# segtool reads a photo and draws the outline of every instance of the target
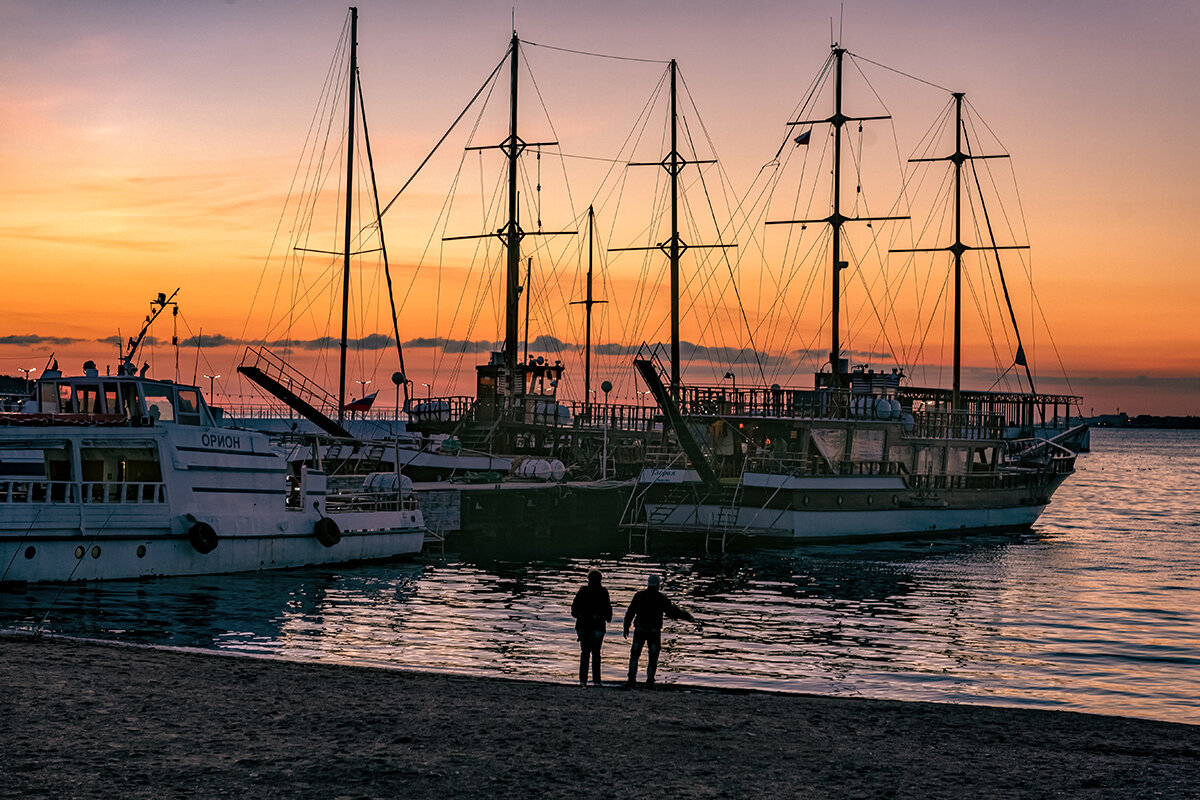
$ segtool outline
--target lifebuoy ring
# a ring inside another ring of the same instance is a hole
[[[198,521],[189,528],[187,535],[190,544],[199,554],[207,554],[215,550],[218,544],[218,537],[216,531],[210,524]]]
[[[327,517],[323,517],[316,522],[314,528],[314,533],[318,541],[325,547],[331,547],[337,544],[341,538],[341,532],[339,527],[335,521]]]

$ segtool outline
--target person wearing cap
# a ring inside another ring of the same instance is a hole
[[[695,623],[695,619],[690,613],[671,602],[660,590],[660,576],[651,573],[647,581],[647,588],[636,593],[630,603],[624,618],[624,637],[628,639],[631,622],[634,630],[634,638],[631,648],[627,686],[635,684],[640,656],[644,645],[648,647],[647,685],[654,685],[661,644],[661,633],[664,615],[675,620],[683,619]]]
[[[576,621],[576,629],[581,648],[579,670],[579,684],[586,687],[588,670],[589,657],[591,662],[593,685],[601,686],[601,657],[600,652],[607,623],[612,620],[613,612],[608,590],[602,585],[602,573],[595,568],[588,573],[588,583],[579,589],[572,604],[571,612]]]

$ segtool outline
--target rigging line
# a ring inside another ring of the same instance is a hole
[[[33,527],[37,522],[44,507],[43,505],[38,505],[36,513],[14,548],[13,555],[4,571],[0,576],[0,583],[2,583],[11,569],[20,550],[20,546],[28,537],[31,532]]]
[[[437,234],[446,235],[457,194],[457,188],[463,177],[465,164],[470,152],[465,149],[461,153],[459,163],[423,250],[417,260],[417,268],[411,276],[402,306],[406,306],[415,288],[420,268],[430,259],[439,273],[445,264],[446,242]],[[442,281],[439,275],[435,288],[434,319],[434,334],[436,338],[441,326],[442,298]],[[432,377],[436,379],[440,375],[442,364],[449,354],[436,348],[433,357]],[[467,137],[468,144],[473,141],[479,130],[487,100],[485,100]],[[483,154],[481,150],[476,152],[480,164],[481,186],[480,198],[485,196],[482,190],[482,164]],[[470,279],[470,266],[465,277]],[[436,246],[436,256],[431,252]]]
[[[340,41],[329,67],[317,104],[305,135],[304,145],[298,158],[272,237],[271,243],[252,296],[250,306],[251,312],[247,314],[239,339],[245,340],[253,309],[258,299],[275,246],[279,239],[279,235],[288,209],[288,204],[296,187],[297,180],[305,161],[304,155],[310,142],[314,140],[314,135],[321,119],[321,109],[325,103],[338,66],[342,62],[340,57],[344,46]],[[347,35],[349,14],[341,35],[343,42]]]
[[[373,163],[373,156],[369,137],[361,77],[356,83],[358,90],[360,111],[363,128],[363,135],[371,179],[372,195],[376,212],[376,220],[389,300],[400,373],[405,374],[404,354],[398,324],[398,317],[395,301],[392,278],[391,277],[382,221],[382,211],[379,204],[378,190]],[[407,381],[404,381],[403,392],[406,408],[409,400]]]
[[[726,248],[720,247],[717,257],[727,268],[741,318],[746,328],[751,350],[760,376],[765,384],[766,378],[764,365],[759,357],[753,329],[747,315],[734,269]],[[697,169],[698,180],[706,199],[714,227],[717,232],[718,244],[723,244],[722,229],[716,218],[715,212],[703,169]],[[704,131],[703,121],[692,97],[684,80],[684,88],[690,104]],[[683,119],[685,136],[694,153],[696,152],[687,117]]]
[[[996,265],[1009,315],[1013,326],[1019,352],[1023,357],[1025,369],[1031,392],[1035,392],[1034,383],[1031,371],[1028,365],[1028,354],[1024,353],[1020,332],[1001,264],[1000,255],[987,206],[983,199],[981,184],[975,164],[975,159],[970,159],[971,169],[975,182],[981,208],[991,244]],[[967,154],[971,155],[971,140],[967,136]]]
[[[198,372],[198,362],[202,357],[206,364],[206,369],[212,368],[212,362],[203,356],[203,349],[204,343],[202,327],[199,332],[195,337],[197,351],[196,362],[193,372],[192,385],[196,386],[196,375]],[[188,338],[194,337],[189,324],[181,311],[179,316],[183,323],[188,334]],[[219,335],[210,334],[209,339],[213,341],[207,346],[219,346],[216,342]],[[227,341],[222,344],[240,344],[240,342],[231,342]]]
[[[627,160],[619,158],[608,158],[597,156],[590,156],[575,154],[564,153],[560,150],[557,150],[552,153],[562,159],[570,159],[592,161],[616,164],[627,164]],[[525,152],[534,153],[550,153],[550,151],[543,150],[538,147],[528,147]]]
[[[1015,364],[1011,365],[1000,375],[988,389],[989,392],[995,389],[1003,380],[1007,375],[1013,368]]]
[[[522,44],[526,46],[539,47],[545,49],[577,55],[615,60],[634,62],[647,63],[668,64],[669,62],[664,60],[630,57],[596,53],[543,44],[522,40]]]
[[[380,216],[387,212],[398,198],[409,186],[457,126],[470,108],[493,80],[507,61],[511,45],[500,61],[439,140],[413,173],[381,211]]]
[[[50,614],[58,603],[78,568],[84,563],[84,559],[79,558],[64,582],[62,587],[48,607],[43,617],[36,626],[35,635],[40,636]],[[112,509],[105,521],[97,531],[93,534],[85,547],[90,550],[95,544],[98,536],[107,528],[113,517],[120,507]]]
[[[847,50],[847,54],[851,56],[852,60],[861,60],[881,68],[942,91],[949,93],[951,90],[932,82],[877,62]]]
[[[848,255],[854,259],[855,268],[853,271],[864,289],[864,297],[860,302],[859,309],[865,306],[870,309],[879,325],[879,336],[883,338],[885,344],[893,359],[897,357],[898,349],[892,344],[891,339],[886,330],[887,326],[884,317],[882,317],[876,304],[870,300],[870,288],[863,274],[863,260],[857,256],[852,240],[846,240],[842,243],[849,251]],[[875,240],[872,238],[872,245],[868,250],[875,248]]]
[[[801,102],[797,104],[789,118],[797,117],[809,108],[809,103],[815,103],[817,94],[828,79],[832,67],[835,61],[835,55],[831,52],[827,57],[825,63],[810,83],[806,94],[802,96]],[[791,127],[789,126],[775,155],[772,160],[777,160],[787,146],[788,142],[793,140]]]
[[[526,54],[522,53],[522,58],[524,62],[528,76],[551,131],[554,140],[558,141],[559,137],[552,118],[546,105],[543,94],[530,66]],[[581,215],[576,214],[569,183],[566,179],[565,168],[560,154],[559,162],[563,170],[563,181],[567,198],[568,210],[575,219]],[[537,150],[539,174],[538,184],[540,189],[540,161],[541,149]],[[540,206],[540,190],[537,197]],[[538,216],[540,223],[540,207]]]

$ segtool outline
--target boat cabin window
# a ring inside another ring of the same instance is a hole
[[[91,483],[157,483],[162,481],[162,473],[156,450],[151,448],[128,447],[115,443],[110,446],[82,447],[80,453],[84,481]]]
[[[201,425],[201,409],[197,391],[193,389],[179,389],[177,393],[177,420],[180,424],[191,425]]]
[[[103,390],[106,413],[111,414],[118,414],[122,413],[120,404],[118,398],[118,388],[116,384],[108,383],[103,385]]]
[[[144,384],[146,414],[155,421],[172,422],[176,421],[176,417],[173,402],[173,392],[168,388]]]
[[[75,387],[78,404],[79,412],[86,414],[105,414],[102,396],[98,385],[79,384]]]
[[[120,387],[122,398],[122,409],[127,419],[133,420],[137,420],[144,416],[136,384],[132,383],[122,383]]]
[[[74,413],[74,393],[73,388],[69,383],[57,384],[58,403],[56,408],[51,411],[58,413]]]
[[[39,410],[44,413],[57,413],[59,401],[57,385],[50,383],[39,383],[38,388]]]

